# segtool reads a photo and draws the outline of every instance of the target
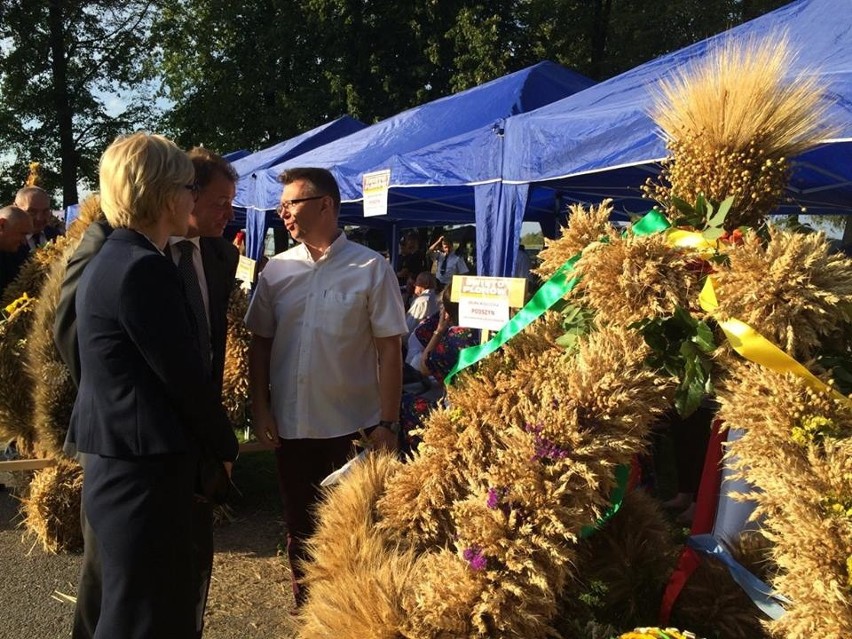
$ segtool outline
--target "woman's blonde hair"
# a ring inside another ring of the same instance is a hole
[[[160,135],[140,132],[117,138],[106,150],[100,160],[100,189],[101,207],[109,223],[114,227],[142,227],[157,223],[164,214],[172,214],[177,194],[183,188],[194,181],[194,167],[187,154],[171,141]]]

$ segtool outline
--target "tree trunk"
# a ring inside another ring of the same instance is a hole
[[[601,80],[603,68],[603,63],[606,53],[606,42],[611,10],[612,0],[595,0],[591,40],[590,73],[592,78],[596,80]]]
[[[73,115],[67,83],[67,65],[62,6],[62,0],[55,0],[49,3],[48,25],[50,34],[51,60],[54,105],[56,113],[60,145],[61,171],[61,178],[63,194],[62,208],[78,203],[77,182],[78,159],[73,136]]]

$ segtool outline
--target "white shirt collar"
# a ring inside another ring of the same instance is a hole
[[[316,262],[327,259],[335,253],[340,251],[348,241],[345,233],[340,229],[337,236],[334,240],[324,251],[320,258]],[[301,243],[301,249],[308,260],[314,261],[310,251],[304,243]]]

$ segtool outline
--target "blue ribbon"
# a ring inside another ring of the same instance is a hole
[[[735,581],[751,599],[756,606],[773,620],[777,620],[787,612],[780,603],[791,604],[790,600],[779,593],[775,592],[769,585],[759,579],[738,563],[726,548],[719,543],[713,535],[709,534],[693,535],[687,539],[687,545],[693,549],[717,560],[724,564]]]

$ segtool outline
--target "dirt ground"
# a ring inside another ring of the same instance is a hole
[[[234,480],[241,493],[233,495],[228,508],[228,518],[216,527],[213,578],[206,616],[205,639],[286,639],[294,636],[290,613],[293,604],[288,568],[280,553],[283,531],[271,453],[255,453],[243,456],[235,469]],[[70,636],[73,604],[69,597],[75,596],[80,555],[47,553],[21,528],[17,499],[8,491],[0,492],[0,639],[62,639]]]

